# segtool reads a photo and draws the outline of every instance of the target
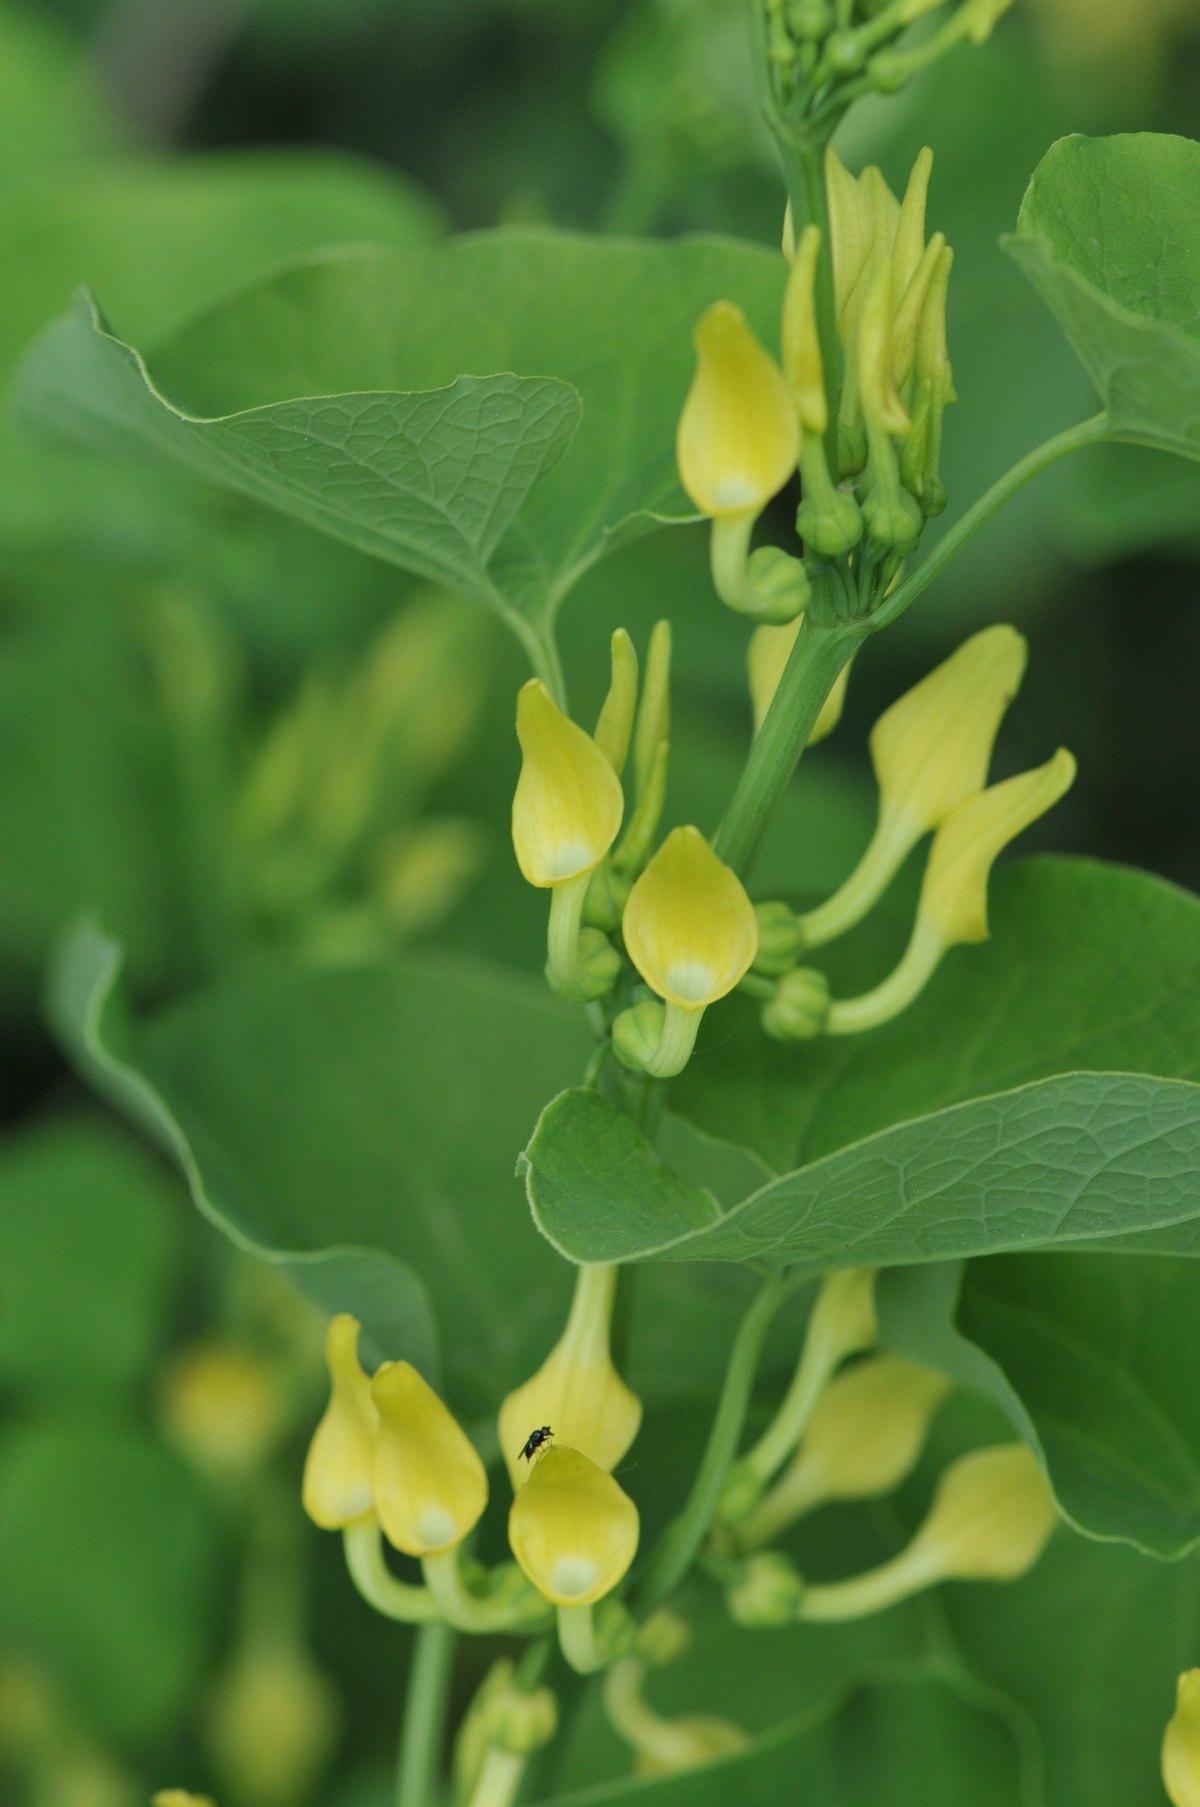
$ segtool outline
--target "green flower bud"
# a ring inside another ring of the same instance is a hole
[[[591,928],[610,934],[619,928],[624,908],[633,879],[615,870],[608,857],[592,873],[584,904],[583,920]]]
[[[924,516],[919,504],[909,493],[900,489],[892,499],[880,491],[873,490],[863,499],[862,512],[870,538],[879,545],[905,555],[911,553],[918,543],[924,526]]]
[[[575,964],[568,987],[559,986],[557,969],[548,962],[545,968],[547,980],[554,989],[563,991],[574,1002],[591,1002],[604,996],[610,991],[621,970],[621,957],[600,928],[586,927],[579,931]]]
[[[548,1688],[542,1687],[525,1694],[510,1680],[505,1684],[497,1687],[482,1704],[481,1715],[482,1729],[488,1743],[512,1754],[527,1755],[548,1743],[557,1730],[558,1712],[556,1697]]]
[[[756,905],[755,910],[759,931],[758,952],[753,964],[753,970],[777,978],[788,972],[805,946],[803,931],[795,913],[783,901],[772,901]]]
[[[764,1006],[761,1018],[764,1031],[775,1040],[786,1042],[813,1039],[822,1033],[828,1016],[830,997],[828,981],[823,973],[813,968],[795,967],[780,980],[776,997]]]
[[[781,625],[793,620],[805,610],[811,598],[811,585],[804,563],[776,547],[764,546],[755,550],[748,559],[746,568],[749,585],[756,599],[754,619],[772,625]]]
[[[623,1065],[635,1072],[643,1072],[653,1059],[661,1043],[665,1017],[665,1006],[656,999],[646,999],[619,1014],[613,1025],[612,1035],[614,1052]]]
[[[804,1581],[790,1560],[779,1551],[763,1551],[749,1558],[745,1564],[741,1579],[726,1590],[726,1601],[731,1616],[737,1624],[749,1629],[774,1628],[796,1621],[806,1591]]]
[[[828,33],[834,22],[833,9],[828,0],[789,0],[787,11],[788,27],[793,36],[802,41],[820,40]]]
[[[830,484],[827,491],[819,500],[813,496],[806,496],[799,506],[796,517],[796,531],[808,550],[826,557],[836,557],[853,549],[861,541],[864,525],[862,512],[852,496]]]
[[[651,1667],[664,1667],[677,1660],[689,1646],[692,1636],[692,1626],[690,1621],[669,1608],[663,1607],[654,1612],[638,1630],[635,1645],[635,1654],[642,1662]]]

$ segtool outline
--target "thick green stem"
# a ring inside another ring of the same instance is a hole
[[[745,880],[757,856],[781,798],[793,774],[821,710],[840,673],[870,630],[865,622],[842,622],[832,625],[817,625],[811,609],[805,616],[790,657],[767,714],[750,751],[739,785],[713,845],[717,854]]]
[[[637,1596],[638,1617],[643,1617],[663,1602],[685,1576],[710,1527],[727,1473],[741,1437],[762,1344],[772,1319],[794,1283],[783,1275],[767,1279],[742,1320],[734,1342],[706,1450],[682,1513],[668,1526],[652,1556]]]
[[[1044,442],[1011,468],[947,532],[917,568],[901,582],[872,617],[869,625],[872,632],[891,624],[941,572],[965,545],[1028,481],[1070,453],[1098,443],[1109,437],[1108,416],[1104,412]]]
[[[396,1782],[396,1807],[435,1807],[444,1728],[456,1633],[445,1623],[436,1622],[424,1625],[416,1633],[408,1684]]]

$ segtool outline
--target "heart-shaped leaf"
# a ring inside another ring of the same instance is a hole
[[[1200,459],[1200,144],[1177,136],[1138,134],[1095,139],[1075,135],[1055,143],[1035,172],[1021,210],[1017,232],[1003,241],[1058,319],[1102,397],[1112,435]]]

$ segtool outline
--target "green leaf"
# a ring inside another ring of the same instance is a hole
[[[1200,144],[1177,136],[1139,134],[1097,139],[1075,136],[1058,141],[1039,165],[1022,206],[1017,231],[1003,242],[1054,312],[1102,397],[1113,436],[1200,459],[1200,240],[1195,199],[1200,186]]]
[[[1028,1576],[1011,1585],[963,1584],[942,1589],[944,1605],[961,1658],[982,1684],[998,1688],[1021,1704],[1037,1728],[1043,1756],[1044,1791],[1035,1796],[1059,1807],[1162,1807],[1164,1799],[1158,1764],[1163,1730],[1174,1708],[1176,1675],[1195,1663],[1200,1636],[1200,1570],[1194,1562],[1167,1565],[1128,1549],[1059,1534]]]
[[[1154,876],[1102,862],[1043,856],[1001,868],[992,880],[989,943],[952,950],[918,1002],[890,1024],[867,1034],[784,1048],[761,1033],[754,1005],[732,998],[706,1015],[699,1051],[671,1091],[671,1107],[708,1135],[748,1147],[777,1173],[801,1166],[893,1124],[926,1115],[961,1101],[1073,1070],[1139,1072],[1166,1078],[1200,1079],[1200,900]],[[833,977],[835,995],[852,995],[881,980],[902,949],[907,927],[881,917],[819,958]]]
[[[452,387],[465,373],[516,372],[546,403],[557,381],[573,386],[583,403],[583,418],[566,459],[533,491],[504,539],[483,538],[453,580],[543,631],[563,595],[598,558],[665,519],[688,519],[694,512],[677,483],[674,429],[692,369],[691,331],[704,306],[724,295],[743,303],[757,329],[774,343],[785,270],[778,255],[738,242],[696,238],[669,243],[586,239],[551,233],[495,232],[472,235],[421,251],[354,250],[306,260],[202,319],[154,355],[151,382],[132,353],[77,318],[55,329],[34,353],[22,383],[26,419],[78,442],[128,451],[136,439],[153,451],[287,508],[380,555],[434,576],[426,550],[370,505],[371,485],[348,474],[331,449],[277,444],[276,419],[300,425],[316,404],[296,398],[333,398],[385,392],[428,392]],[[304,484],[281,486],[273,459],[281,451],[304,465]],[[454,510],[467,502],[454,485]]]
[[[162,1172],[134,1144],[108,1127],[81,1120],[45,1124],[7,1142],[0,1160],[0,1380],[20,1390],[81,1394],[128,1383],[140,1376],[160,1329],[176,1246],[176,1204]]]
[[[214,1596],[215,1529],[196,1483],[173,1458],[137,1431],[115,1425],[71,1423],[9,1430],[0,1448],[0,1635],[60,1673],[100,1729],[119,1739],[142,1739],[166,1731],[192,1695],[209,1640],[209,1609]]]
[[[527,1185],[535,1219],[551,1241],[574,1261],[650,1259],[759,1261],[778,1268],[902,1265],[1063,1243],[1072,1245],[1200,1217],[1200,1086],[1136,1075],[1078,1073],[972,1101],[886,1130],[766,1185],[706,1228],[680,1229],[676,1197],[650,1179],[653,1152],[645,1141],[614,1170],[606,1164],[607,1138],[591,1148],[578,1132],[580,1094],[571,1092],[548,1108],[527,1151]],[[637,1185],[640,1216],[628,1217],[613,1186],[618,1171],[623,1183]],[[589,1106],[588,1123],[594,1135],[597,1112]]]
[[[460,376],[444,388],[415,393],[349,392],[294,399],[204,419],[175,406],[156,388],[139,355],[107,331],[89,298],[83,297],[74,314],[50,329],[30,356],[24,376],[25,415],[43,432],[105,452],[135,454],[146,445],[211,481],[228,485],[431,579],[497,602],[487,564],[536,481],[561,458],[578,423],[578,402],[571,388],[552,379]]]
[[[420,1278],[391,1252],[367,1247],[323,1246],[327,1238],[318,1234],[307,1246],[301,1230],[298,1249],[286,1246],[297,1226],[273,1224],[268,1210],[261,1222],[239,1176],[227,1177],[218,1159],[211,1179],[167,1097],[118,1050],[126,1047],[114,993],[122,962],[118,945],[95,928],[83,923],[63,945],[51,979],[50,1012],[64,1042],[95,1087],[178,1163],[200,1211],[240,1249],[284,1270],[302,1291],[330,1313],[349,1309],[359,1318],[364,1330],[364,1356],[375,1360],[405,1357],[433,1377],[437,1371],[437,1334],[429,1299]],[[335,1223],[334,1201],[330,1203],[330,1230]]]
[[[1120,1538],[1161,1557],[1176,1558],[1200,1541],[1200,1405],[1195,1386],[1200,1298],[1200,1273],[1194,1263],[1150,1258],[1119,1261],[1092,1255],[1010,1257],[969,1266],[958,1324],[1004,1372],[1033,1421],[1058,1495],[1066,1511],[1092,1535]]]

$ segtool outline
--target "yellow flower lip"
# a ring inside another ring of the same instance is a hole
[[[672,831],[633,887],[623,915],[623,933],[630,958],[646,983],[660,996],[686,1010],[699,1010],[728,993],[746,973],[758,949],[758,927],[753,907],[737,876],[717,858],[698,829],[689,825]]]
[[[487,1480],[481,1459],[449,1411],[412,1365],[403,1361],[383,1364],[370,1389],[381,1420],[371,1481],[375,1508],[385,1534],[397,1549],[414,1556],[433,1555],[458,1543],[471,1530],[483,1512],[487,1499]]]
[[[1167,1726],[1162,1745],[1162,1777],[1168,1796],[1175,1807],[1200,1807],[1200,1669],[1193,1668],[1178,1675],[1176,1709]]]
[[[371,1476],[380,1418],[371,1393],[371,1384],[358,1361],[357,1348],[360,1325],[350,1314],[339,1313],[329,1323],[326,1338],[326,1354],[332,1382],[331,1399],[313,1437],[305,1464],[302,1498],[306,1513],[323,1529],[338,1529],[369,1512],[373,1503]]]
[[[789,389],[781,370],[757,340],[739,306],[720,300],[707,309],[695,329],[698,368],[680,418],[677,436],[677,457],[682,485],[699,510],[712,517],[757,513],[785,483],[795,467],[799,450],[799,427]]]
[[[529,1580],[549,1599],[559,1606],[589,1605],[610,1592],[624,1576],[636,1552],[640,1528],[637,1508],[612,1477],[580,1452],[555,1444],[539,1457],[529,1479],[517,1492],[509,1517],[509,1539],[514,1555]]]
[[[551,887],[591,871],[610,849],[619,829],[624,807],[621,786],[613,767],[595,741],[557,707],[541,680],[530,679],[518,695],[517,730],[524,758],[513,803],[512,828],[515,851],[523,876],[534,886]]]

